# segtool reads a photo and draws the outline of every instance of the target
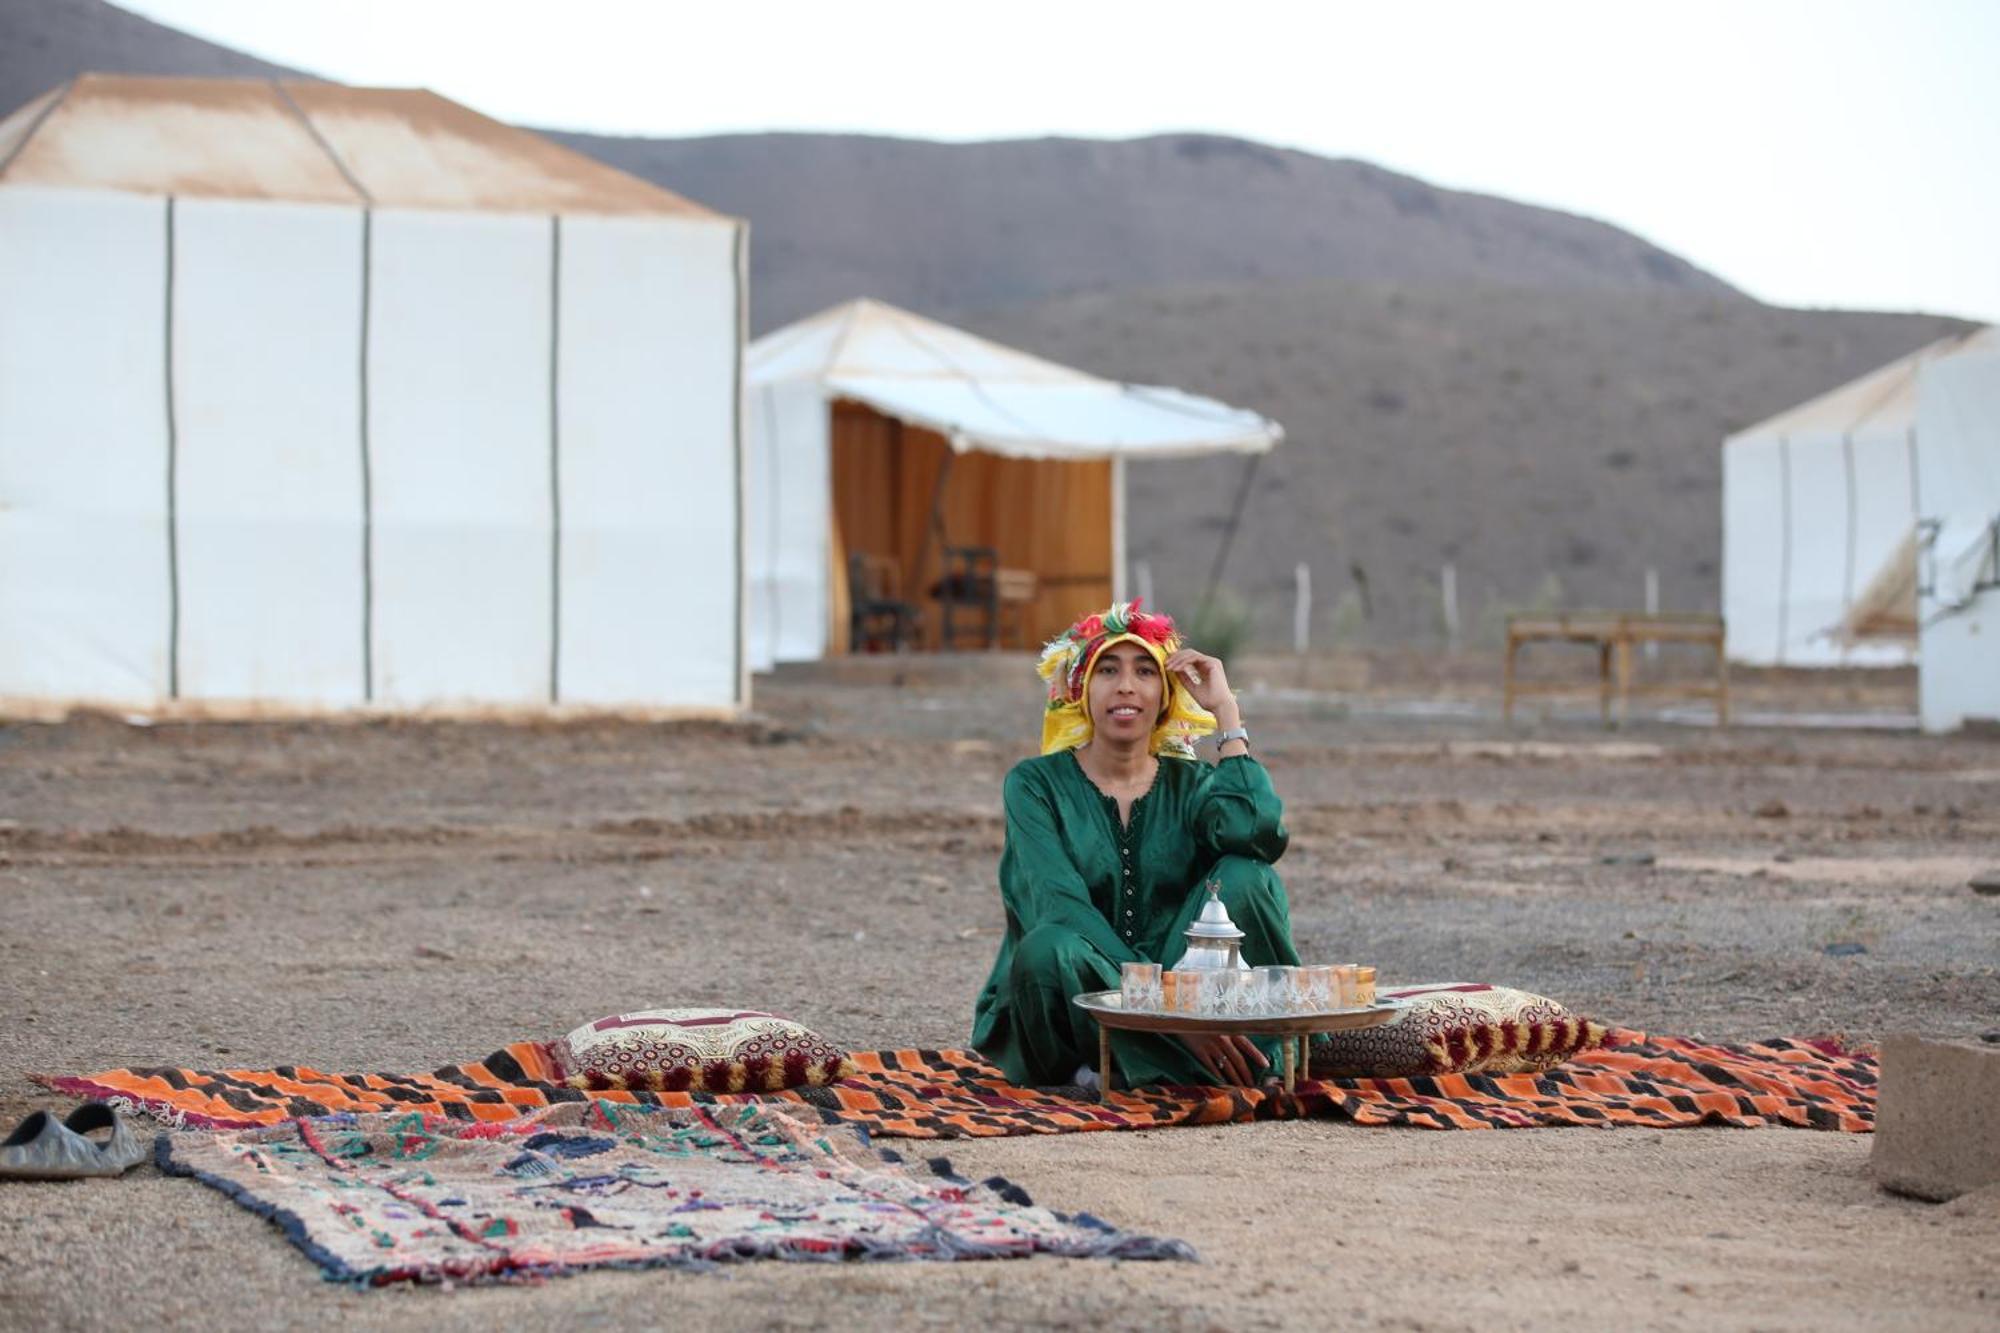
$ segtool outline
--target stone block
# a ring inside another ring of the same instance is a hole
[[[1906,1035],[1889,1038],[1882,1043],[1876,1129],[1871,1162],[1874,1177],[1884,1189],[1940,1202],[2000,1182],[2000,1048],[1967,1042],[1936,1041]]]

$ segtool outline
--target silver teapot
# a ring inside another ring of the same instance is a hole
[[[1208,898],[1194,921],[1185,932],[1187,947],[1182,959],[1174,966],[1181,970],[1248,970],[1250,965],[1241,957],[1240,943],[1246,934],[1235,926],[1219,896],[1220,885],[1212,880],[1207,886]]]

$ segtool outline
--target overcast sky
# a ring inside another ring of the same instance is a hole
[[[688,3],[677,0],[122,0],[124,8],[253,54],[356,84],[429,87],[494,116],[525,125],[661,136],[768,130],[853,131],[958,140],[1064,135],[1120,138],[1174,130],[1210,131],[1377,163],[1436,183],[1579,212],[1631,229],[1767,301],[1789,305],[1922,310],[2000,321],[2000,0],[1590,0],[1543,3],[1205,3],[1012,0],[1008,3]]]

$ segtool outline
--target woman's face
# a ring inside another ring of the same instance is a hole
[[[1089,713],[1096,735],[1114,743],[1144,743],[1154,731],[1163,708],[1165,684],[1153,656],[1137,644],[1126,642],[1112,645],[1097,656],[1088,686]]]

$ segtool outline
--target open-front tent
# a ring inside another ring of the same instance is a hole
[[[1283,438],[1282,427],[1265,417],[1176,390],[1114,383],[1016,351],[882,303],[863,299],[828,310],[757,340],[746,355],[748,406],[746,508],[750,590],[749,653],[754,666],[815,659],[848,650],[849,557],[858,553],[890,561],[904,597],[921,605],[943,574],[945,547],[990,547],[1003,567],[1033,575],[1034,597],[1021,607],[1019,635],[1030,644],[1054,634],[1083,607],[1096,607],[1124,594],[1124,465],[1130,459],[1267,451]],[[936,644],[936,616],[926,617],[925,642]]]
[[[739,222],[426,92],[357,89],[307,82],[135,78],[85,75],[0,121],[0,643],[0,696],[17,701],[261,709],[586,706],[727,712],[743,704],[740,391],[744,229]]]
[[[1922,484],[1928,433],[1919,406],[1918,380],[1935,366],[1964,357],[1988,357],[2000,348],[2000,330],[1986,328],[1937,342],[1729,438],[1723,446],[1723,599],[1729,659],[1745,664],[1798,666],[1899,665],[1915,661],[1918,649],[1918,524],[1946,500]]]

